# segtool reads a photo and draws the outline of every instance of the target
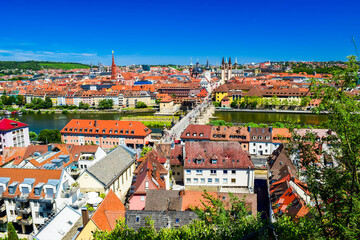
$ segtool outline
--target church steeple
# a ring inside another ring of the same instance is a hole
[[[117,75],[117,69],[114,59],[114,51],[112,51],[112,58],[111,73],[111,79],[116,79]]]

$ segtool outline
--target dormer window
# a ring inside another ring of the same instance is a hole
[[[134,130],[131,130],[131,134],[134,134]]]
[[[12,186],[9,186],[8,191],[9,189],[9,194],[14,194],[15,190],[16,189]]]
[[[200,133],[199,136],[202,137],[203,137],[203,133]]]
[[[195,133],[193,133],[193,135],[195,138],[197,134]]]
[[[252,139],[255,140],[256,138],[256,136],[253,136]]]
[[[105,128],[102,132],[103,133],[107,132],[106,131]]]
[[[258,139],[261,140],[262,138],[262,136],[259,136]]]
[[[202,162],[202,160],[201,159],[197,159],[196,162],[197,164],[201,164]]]
[[[217,159],[212,159],[211,162],[213,164],[217,164]]]
[[[190,133],[186,133],[186,136],[190,136]]]

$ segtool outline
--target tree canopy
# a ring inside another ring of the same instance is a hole
[[[38,138],[37,140],[42,142],[43,144],[52,143],[61,143],[61,134],[59,130],[57,129],[45,129],[41,130],[38,136]]]

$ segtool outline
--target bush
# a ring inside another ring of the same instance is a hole
[[[136,105],[136,108],[147,108],[147,106],[144,102],[140,101],[138,101]]]
[[[67,110],[62,110],[62,114],[68,114],[70,112]]]

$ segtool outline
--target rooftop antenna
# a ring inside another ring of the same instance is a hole
[[[353,35],[352,37],[353,43],[355,48],[356,54],[358,58],[358,60],[359,58],[360,60],[358,51],[354,37]]]

